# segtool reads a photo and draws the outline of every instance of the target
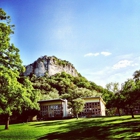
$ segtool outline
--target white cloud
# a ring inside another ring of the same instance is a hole
[[[84,57],[93,56],[98,56],[100,54],[98,53],[88,53],[84,55]]]
[[[120,61],[114,65],[113,64],[113,69],[117,69],[124,68],[129,66],[133,66],[135,65],[131,63],[134,61],[124,60],[122,60]]]
[[[101,52],[102,55],[107,56],[111,55],[111,53],[109,52]]]
[[[105,87],[107,83],[114,82],[118,82],[120,84],[122,83],[129,78],[131,78],[134,70],[132,69],[130,69],[130,70],[126,72],[124,69],[118,72],[119,71],[115,71],[110,67],[105,67],[101,69],[88,69],[84,70],[81,72],[83,76],[84,75],[88,80],[95,82],[97,85],[101,85],[101,86]]]
[[[101,54],[101,55],[108,56],[112,54],[109,52],[102,52],[100,53],[88,53],[84,55],[84,57],[91,56],[97,56]]]
[[[127,79],[132,78],[133,73],[137,70],[139,69],[140,63],[139,65],[140,59],[140,57],[139,56],[135,57],[136,56],[127,57],[129,55],[125,55],[126,57],[126,58],[124,57],[119,58],[118,63],[114,64],[114,65],[106,63],[107,64],[106,66],[98,67],[92,67],[85,69],[83,69],[79,72],[89,80],[95,82],[95,83],[104,87],[105,87],[106,84],[112,82],[118,82],[121,86],[121,83],[125,83],[123,82],[127,80]],[[120,59],[123,58],[125,59]]]
[[[97,56],[99,55],[99,53],[95,53],[92,55]]]

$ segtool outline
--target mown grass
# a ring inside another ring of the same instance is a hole
[[[39,140],[43,139],[52,140],[103,140],[110,139],[108,140],[117,139],[124,139],[128,140],[135,139],[140,139],[140,115],[136,115],[134,120],[133,118],[132,120],[131,116],[111,117],[107,117],[89,118],[71,119],[63,120],[49,121],[31,122],[27,123],[15,124],[10,125],[10,129],[8,130],[4,130],[4,126],[0,124],[0,140]]]

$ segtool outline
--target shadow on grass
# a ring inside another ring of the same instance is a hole
[[[83,121],[81,120],[76,120],[72,122],[57,121],[53,122],[49,122],[38,124],[33,124],[37,127],[46,126],[59,125],[58,129],[58,131],[55,132],[50,133],[43,136],[37,139],[40,140],[44,139],[51,140],[55,139],[60,140],[80,140],[84,139],[85,140],[99,140],[112,139],[114,134],[115,137],[116,139],[118,134],[118,138],[124,139],[126,137],[126,133],[129,139],[140,139],[139,137],[134,135],[135,132],[140,132],[140,123],[137,117],[136,121],[135,119],[127,118],[126,119],[122,118],[118,118],[117,121],[123,121],[120,123],[112,123],[115,122],[116,118],[110,120],[102,119],[84,119]],[[67,130],[67,132],[64,132],[60,131],[59,130],[63,129]],[[127,122],[123,122],[125,119],[125,121],[130,120]],[[60,125],[63,124],[63,126]]]
[[[128,122],[131,118],[132,117],[128,118],[123,118],[123,116],[118,117],[116,120],[116,117],[107,117],[112,119],[106,120],[106,117],[95,118],[85,118],[84,121],[85,122],[79,123],[79,120],[75,119],[74,125],[75,123],[77,125],[78,123],[78,127],[80,125],[89,125],[89,120],[91,119],[91,120],[96,126],[96,122],[97,124],[102,123],[102,124],[105,123],[111,123],[115,121],[127,121],[128,119]],[[65,124],[69,124],[69,122],[65,122],[64,120],[59,120],[55,121],[45,121],[38,123],[36,123],[29,126],[33,126],[38,127],[47,126],[58,125]],[[137,117],[137,120],[139,118],[140,120],[140,117]],[[71,125],[73,125],[72,123]]]
[[[86,139],[86,138],[94,140],[97,139],[95,140],[99,139],[101,140],[106,138],[110,135],[109,134],[106,130],[105,132],[104,129],[109,129],[106,127],[102,127],[102,128],[98,126],[92,126],[94,127],[86,128],[81,128],[74,130],[68,131],[70,132],[63,133],[57,132],[51,133],[38,139],[39,140],[45,139],[50,140],[56,139],[63,140],[71,140]]]
[[[59,121],[47,121],[43,122],[45,121],[42,122],[30,125],[31,126],[39,127],[46,126],[50,126],[58,124],[57,125],[65,124],[65,122],[61,120],[57,120]]]
[[[0,132],[5,131],[5,128],[1,129],[0,128]]]

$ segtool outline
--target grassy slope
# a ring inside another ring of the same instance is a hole
[[[65,120],[49,121],[33,122],[20,124],[16,124],[10,125],[10,129],[8,130],[4,130],[4,126],[0,124],[0,139],[5,140],[5,139],[10,140],[25,140],[46,139],[51,140],[55,139],[62,140],[82,140],[80,139],[88,140],[92,140],[119,139],[117,138],[124,139],[140,139],[140,115],[136,116],[135,115],[135,119],[131,119],[131,116],[114,117],[92,118],[87,118],[73,119]]]

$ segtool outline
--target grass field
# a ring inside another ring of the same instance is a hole
[[[71,119],[64,120],[48,121],[32,122],[26,123],[14,124],[10,125],[10,129],[8,130],[4,130],[4,126],[0,124],[0,140],[39,140],[43,139],[52,140],[103,140],[110,139],[108,140],[119,139],[124,139],[129,140],[136,139],[140,140],[140,115],[136,115],[134,120],[133,118],[132,120],[131,116],[111,117],[107,117],[89,118]]]

